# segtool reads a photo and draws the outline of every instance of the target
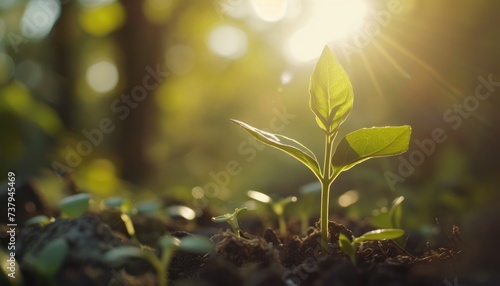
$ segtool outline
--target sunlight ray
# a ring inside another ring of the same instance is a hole
[[[411,77],[407,71],[395,60],[393,56],[391,56],[383,46],[379,44],[379,42],[375,39],[373,39],[373,43],[376,49],[387,59],[390,64],[392,64],[395,69],[404,77],[408,79],[411,79]]]
[[[373,70],[371,65],[366,56],[364,53],[361,53],[361,58],[371,80],[374,86],[375,86],[376,92],[378,95],[380,97],[378,98],[383,100],[384,98],[381,86],[380,85]]]
[[[417,57],[407,49],[402,46],[389,37],[383,35],[379,35],[385,42],[393,47],[413,61],[419,65],[425,70],[441,84],[453,94],[453,95],[463,97],[464,95],[457,87],[448,81],[439,74],[436,70],[426,63]]]

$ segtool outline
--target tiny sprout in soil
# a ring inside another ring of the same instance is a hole
[[[104,205],[109,208],[117,209],[120,213],[120,217],[124,224],[126,228],[127,232],[133,240],[138,241],[133,223],[130,215],[132,214],[133,207],[130,199],[117,197],[112,197],[114,198],[109,198],[104,201]]]
[[[281,236],[286,236],[286,223],[284,213],[285,207],[289,204],[297,201],[297,197],[293,196],[289,196],[285,198],[280,199],[276,201],[269,196],[263,193],[256,191],[251,190],[246,193],[249,197],[255,200],[269,205],[273,212],[278,218],[279,228]]]
[[[334,142],[340,126],[346,119],[353,107],[353,91],[349,77],[329,48],[325,47],[320,57],[310,80],[310,108],[314,114],[318,125],[325,133],[325,153],[322,170],[318,160],[312,151],[297,141],[282,135],[269,133],[258,129],[238,120],[230,119],[236,124],[243,128],[255,138],[263,143],[283,151],[303,163],[314,173],[321,185],[321,205],[320,212],[321,250],[322,254],[326,255],[328,248],[328,220],[330,187],[341,172],[348,170],[358,164],[371,158],[381,157],[401,154],[407,150],[411,134],[411,127],[407,125],[391,127],[376,127],[360,129],[350,133],[340,140],[335,150],[333,150]]]
[[[236,208],[234,212],[232,213],[228,213],[216,217],[212,217],[212,221],[218,223],[227,222],[231,227],[234,233],[239,237],[240,237],[240,229],[237,218],[238,216],[247,210],[247,209],[248,208],[245,207],[241,208]]]
[[[380,229],[371,231],[365,233],[359,237],[352,237],[352,242],[348,239],[346,235],[342,233],[339,234],[339,245],[341,249],[345,254],[349,256],[353,264],[356,264],[356,253],[358,249],[358,246],[362,247],[362,243],[365,241],[373,241],[387,239],[394,239],[400,237],[404,234],[404,231],[400,229]]]
[[[69,196],[62,199],[59,203],[59,207],[62,213],[62,216],[65,217],[75,218],[80,216],[84,214],[88,210],[89,206],[90,198],[90,194],[86,193],[82,193],[70,196]]]
[[[206,238],[198,236],[187,236],[180,239],[170,235],[167,235],[162,237],[157,241],[162,251],[161,256],[159,259],[153,251],[147,249],[141,250],[139,247],[127,246],[118,247],[106,253],[106,261],[109,263],[120,263],[131,257],[143,258],[147,260],[155,270],[157,274],[158,286],[168,286],[168,270],[174,254],[178,250],[182,250],[187,252],[203,254],[211,251],[213,247],[212,242]]]

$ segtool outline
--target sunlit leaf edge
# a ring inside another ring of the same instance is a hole
[[[337,174],[350,169],[356,165],[369,159],[399,155],[407,151],[409,146],[409,142],[411,137],[411,126],[407,125],[403,125],[401,126],[393,126],[379,127],[363,128],[359,129],[348,134],[343,138],[341,140],[336,149],[331,162],[334,168],[334,172]],[[368,130],[387,130],[390,129],[401,129],[401,132],[398,137],[393,140],[387,145],[385,147],[370,155],[366,155],[362,156],[355,160],[350,161],[349,163],[345,163],[345,158],[343,163],[338,163],[342,157],[340,152],[344,152],[342,155],[348,154],[341,150],[341,148],[347,147],[343,145],[351,146],[350,145],[346,138],[354,135],[359,132],[362,132]],[[390,144],[401,143],[397,141],[402,139],[406,141],[403,142],[404,148],[398,150],[393,152],[383,153],[383,151],[392,145]]]
[[[318,178],[321,177],[321,173],[319,164],[316,158],[312,152],[307,148],[303,145],[295,140],[279,134],[274,134],[264,131],[258,129],[238,120],[230,119],[233,122],[238,125],[245,130],[256,139],[265,144],[280,150],[290,155],[298,160],[311,169]],[[283,139],[288,140],[297,144],[311,154],[310,155],[294,146],[284,144],[280,142],[280,138]]]

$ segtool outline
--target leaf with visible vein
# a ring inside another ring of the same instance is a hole
[[[229,119],[233,122],[241,127],[245,130],[256,139],[265,144],[271,146],[280,150],[290,155],[298,160],[312,170],[315,175],[319,178],[321,175],[319,164],[314,154],[310,150],[300,143],[283,135],[275,134],[260,130],[245,123],[234,119]],[[292,146],[291,144],[295,145],[297,146]]]

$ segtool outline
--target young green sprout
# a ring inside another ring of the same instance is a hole
[[[38,224],[43,226],[48,224],[52,222],[55,219],[51,219],[44,215],[37,215],[39,216],[35,216],[25,221],[24,226],[26,226]]]
[[[59,207],[62,213],[62,217],[76,218],[84,214],[88,210],[89,206],[90,198],[90,194],[86,193],[82,193],[70,196],[69,196],[62,199],[59,203]]]
[[[371,219],[371,221],[375,226],[384,228],[386,227],[397,228],[401,228],[402,210],[402,203],[404,200],[404,196],[399,196],[393,200],[391,207],[388,211],[385,207],[379,210],[374,210]]]
[[[305,235],[309,226],[309,219],[312,214],[314,201],[320,196],[321,192],[321,184],[317,181],[305,185],[300,188],[299,192],[301,195],[299,213],[301,224],[301,234]]]
[[[114,197],[105,199],[104,204],[106,207],[114,209],[120,212],[120,217],[124,224],[127,232],[133,240],[138,241],[133,223],[130,215],[133,211],[132,203],[130,199],[118,197]]]
[[[368,159],[401,154],[407,150],[411,133],[411,127],[407,125],[394,127],[380,127],[364,128],[350,133],[340,140],[334,151],[334,140],[339,132],[340,125],[345,121],[353,106],[353,90],[348,75],[342,67],[333,53],[329,48],[325,47],[317,63],[310,81],[310,107],[315,116],[317,125],[324,131],[325,139],[325,153],[322,169],[314,153],[302,144],[285,136],[260,130],[240,121],[231,119],[235,123],[261,142],[285,152],[305,165],[314,173],[321,185],[320,229],[321,233],[321,251],[323,255],[327,255],[329,234],[328,227],[330,187],[339,174]]]
[[[404,230],[398,229],[380,229],[371,231],[365,233],[359,237],[352,237],[352,243],[347,237],[347,236],[340,232],[339,239],[339,246],[344,253],[349,256],[352,263],[356,265],[356,257],[355,257],[358,247],[365,241],[371,241],[387,239],[394,239],[404,235]]]
[[[216,217],[212,217],[212,221],[218,223],[227,222],[231,227],[234,233],[239,237],[240,237],[240,228],[238,222],[237,217],[247,210],[247,209],[248,208],[245,207],[241,208],[236,208],[234,212],[232,213],[228,213]]]
[[[110,264],[121,263],[127,259],[133,257],[146,259],[152,266],[157,274],[158,286],[168,286],[168,270],[174,254],[178,250],[182,250],[188,252],[202,254],[210,252],[213,248],[213,244],[209,239],[199,236],[187,236],[180,239],[169,235],[167,235],[160,238],[158,242],[162,251],[160,258],[158,258],[152,250],[141,250],[139,247],[127,246],[118,247],[109,251],[105,255],[105,260]]]
[[[251,190],[247,192],[248,197],[260,202],[267,204],[269,204],[272,211],[278,218],[279,229],[282,236],[286,236],[286,223],[284,213],[285,207],[291,203],[296,202],[297,198],[294,196],[289,196],[285,198],[275,201],[269,196],[263,193]]]
[[[56,280],[56,275],[65,260],[68,253],[69,249],[68,243],[64,237],[60,237],[51,241],[47,244],[36,255],[30,254],[32,253],[27,254],[23,261],[29,268],[33,269],[37,276],[37,279],[42,282],[43,285],[57,285]]]

